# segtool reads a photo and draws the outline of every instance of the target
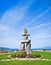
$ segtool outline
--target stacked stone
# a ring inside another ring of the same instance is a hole
[[[27,29],[24,29],[24,32],[22,36],[24,37],[22,41],[21,42],[20,47],[20,51],[25,51],[25,46],[26,48],[26,51],[27,55],[29,55],[31,51],[31,40],[28,39],[28,36],[30,36],[30,34],[28,34]],[[26,46],[25,45],[26,43]]]

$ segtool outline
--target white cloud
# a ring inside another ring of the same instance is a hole
[[[38,20],[39,18],[43,16],[50,11],[50,8],[49,8],[44,11],[39,15],[35,18],[31,20],[28,24],[24,25],[25,27],[30,25],[34,22]]]
[[[8,25],[12,25],[10,26],[14,25],[14,24],[22,19],[25,13],[25,8],[22,8],[18,10],[17,9],[13,9],[9,10],[6,12],[5,13],[1,20],[1,22],[7,24]]]
[[[19,24],[21,22],[18,22],[22,19],[23,19],[24,16],[26,12],[27,8],[28,7],[22,7],[20,8],[16,9],[18,8],[16,8],[8,10],[5,12],[1,20],[0,21],[1,25],[0,23],[0,46],[10,47],[14,47],[12,48],[17,47],[18,47],[20,38],[19,37],[19,32],[22,30],[19,31],[18,27],[16,32],[16,29],[13,27],[17,24],[15,23]],[[16,45],[17,45],[17,46],[16,47]]]
[[[8,27],[1,24],[0,25],[0,31],[9,31],[9,28]]]
[[[24,18],[24,15],[26,17],[27,14],[26,13],[31,4],[31,3],[30,4],[26,4],[26,5],[20,8],[20,7],[17,8],[17,7],[10,9],[5,12],[2,18],[0,21],[1,24],[0,24],[0,32],[2,30],[2,32],[0,33],[0,46],[8,46],[8,47],[13,47],[14,48],[14,47],[18,47],[18,45],[19,45],[20,41],[22,39],[22,37],[18,37],[21,36],[21,34],[23,33],[23,28],[26,27],[36,21],[43,16],[49,11],[49,9],[46,10],[44,12],[39,15],[38,15],[39,16],[32,20],[30,20],[30,22],[29,21],[26,21],[26,24],[25,25],[23,25],[23,22],[22,22]],[[45,38],[51,37],[49,34],[49,33],[46,32],[50,30],[45,30],[45,29],[41,30],[41,27],[47,26],[46,25],[48,25],[46,23],[44,24],[44,23],[42,23],[38,25],[32,26],[31,27],[28,27],[29,31],[32,31],[30,33],[31,34],[31,40],[32,40],[32,43],[31,44],[32,44],[32,47],[35,45],[35,48],[36,46],[38,47],[39,45],[42,46],[43,44],[46,43],[46,40],[43,40]],[[22,24],[22,27],[21,26],[17,26],[17,25],[19,25],[20,23]],[[27,18],[29,18],[28,16]],[[14,26],[16,26],[16,28]],[[4,31],[6,31],[4,32]],[[38,44],[38,46],[37,45]],[[26,19],[26,18],[25,19]],[[24,21],[25,22],[25,21]],[[39,22],[39,21],[38,21]],[[16,29],[17,28],[17,29]],[[19,28],[20,28],[20,29]],[[22,29],[22,30],[21,30]],[[42,39],[43,38],[43,39]],[[17,45],[17,46],[16,45]]]
[[[0,21],[2,23],[6,25],[13,26],[15,26],[15,24],[19,24],[21,21],[22,19],[23,21],[24,16],[26,16],[27,9],[28,9],[33,1],[34,0],[28,1],[30,2],[26,1],[29,3],[27,3],[23,6],[20,7],[20,4],[17,6],[6,11],[2,17]]]

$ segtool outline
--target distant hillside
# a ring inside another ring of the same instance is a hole
[[[11,51],[18,51],[20,49],[13,49],[4,47],[0,47],[0,50]]]
[[[51,46],[46,46],[48,47],[44,47],[44,49],[51,50]]]
[[[16,48],[12,49],[12,48],[0,47],[0,50],[11,51],[17,51],[20,50]],[[41,50],[46,49],[47,50],[51,50],[51,46],[47,46],[49,47],[39,48],[34,48],[30,50]]]
[[[46,49],[47,50],[51,50],[51,46],[47,46],[49,47],[38,48],[34,48],[30,50],[41,50]]]

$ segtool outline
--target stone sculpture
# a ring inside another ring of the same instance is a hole
[[[24,29],[24,32],[22,36],[24,37],[22,41],[21,42],[20,47],[20,51],[27,51],[26,52],[28,56],[31,52],[31,40],[28,39],[28,36],[30,36],[30,33],[29,35],[27,29]],[[25,49],[26,47],[26,50]]]

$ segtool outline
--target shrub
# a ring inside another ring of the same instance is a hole
[[[25,58],[26,56],[26,52],[24,51],[22,51],[18,53],[17,56],[17,57],[21,58]]]
[[[37,58],[41,57],[41,55],[35,54],[30,54],[30,57],[33,58]]]
[[[29,58],[37,58],[41,57],[41,55],[30,53],[32,54],[27,55],[25,51],[20,51],[22,52],[17,52],[16,54],[12,54],[11,57],[13,58],[17,58],[15,57],[20,58],[26,58],[24,57]]]
[[[16,54],[12,54],[11,56],[12,58],[16,58]]]
[[[43,49],[43,51],[46,51],[46,49]]]
[[[25,58],[26,56],[26,52],[24,51],[22,51],[15,54],[12,54],[11,57],[14,58],[18,57],[19,58]]]

